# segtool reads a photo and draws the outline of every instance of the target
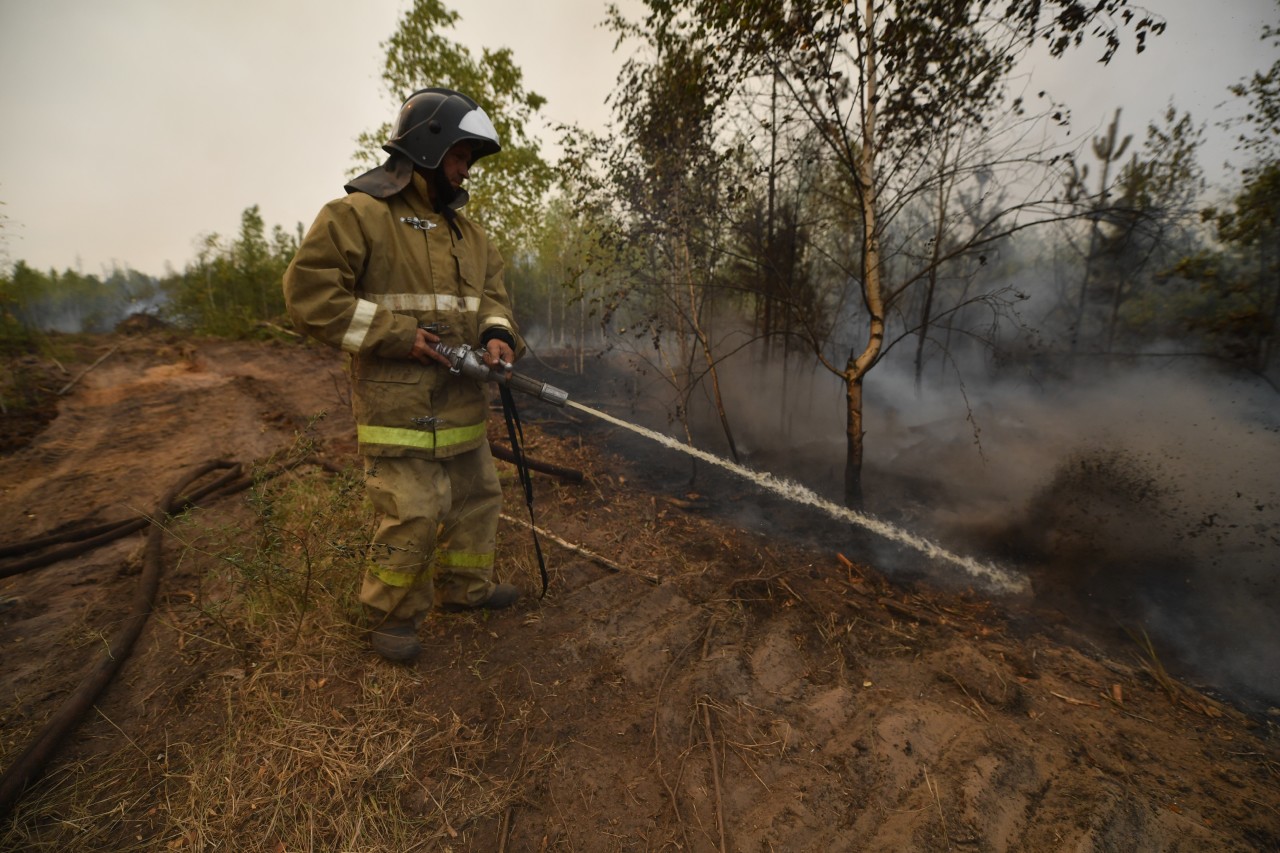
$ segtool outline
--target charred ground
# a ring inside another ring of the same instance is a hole
[[[57,364],[37,357],[22,366],[55,391],[115,345],[119,349],[60,399],[56,419],[0,459],[0,520],[8,542],[147,512],[184,472],[209,459],[296,461],[297,466],[239,495],[211,501],[166,525],[166,568],[153,616],[120,674],[0,827],[3,849],[276,850],[1268,850],[1280,847],[1280,758],[1273,719],[1240,712],[1168,677],[1154,648],[1113,652],[1069,615],[916,582],[890,582],[854,548],[788,540],[718,518],[703,495],[661,489],[608,433],[575,431],[526,407],[529,455],[585,474],[581,484],[536,475],[538,521],[552,572],[551,592],[498,616],[440,616],[423,629],[429,652],[416,668],[388,667],[369,653],[352,622],[360,543],[372,521],[362,503],[340,360],[324,350],[282,343],[189,342],[158,334],[62,340]],[[6,768],[100,654],[137,582],[139,537],[0,582],[4,763]],[[534,554],[511,470],[502,464],[510,489],[499,571],[535,589]]]

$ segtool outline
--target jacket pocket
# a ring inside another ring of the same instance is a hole
[[[358,424],[412,428],[422,419],[432,417],[432,393],[449,373],[445,369],[426,366],[410,360],[360,359],[353,369],[353,410]]]

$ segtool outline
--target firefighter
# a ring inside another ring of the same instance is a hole
[[[469,97],[446,88],[415,91],[402,105],[391,139],[383,146],[388,160],[345,185],[347,195],[324,205],[283,277],[288,312],[299,329],[350,354],[353,406],[368,495],[381,520],[370,548],[360,593],[374,650],[389,661],[410,662],[422,652],[416,628],[432,609],[507,608],[519,599],[518,587],[494,580],[495,539],[502,494],[486,438],[488,394],[480,382],[451,372],[433,343],[475,346],[489,368],[512,364],[524,349],[503,280],[503,260],[485,232],[459,211],[469,197],[463,186],[475,161],[501,151],[497,133],[484,111]]]

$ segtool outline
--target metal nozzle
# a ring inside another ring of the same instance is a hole
[[[543,382],[519,374],[509,373],[504,381],[508,386],[523,393],[533,396],[552,404],[560,407],[564,406],[568,398],[568,392]]]
[[[557,406],[563,407],[568,400],[568,392],[534,379],[512,372],[509,365],[503,365],[502,369],[494,370],[485,365],[477,352],[465,344],[459,347],[451,347],[443,343],[433,344],[436,350],[450,360],[452,372],[481,381],[489,381],[505,385],[522,393],[533,396]]]

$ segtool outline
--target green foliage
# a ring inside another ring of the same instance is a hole
[[[673,305],[677,287],[698,288],[680,310],[705,353],[723,352],[723,326],[709,322],[707,289],[733,287],[755,306],[758,325],[801,341],[819,364],[845,381],[848,414],[846,484],[854,500],[862,467],[862,380],[898,340],[944,325],[973,305],[1003,310],[1005,286],[974,292],[971,261],[1015,232],[1059,214],[1047,192],[999,207],[984,206],[1016,182],[1026,194],[1024,169],[1046,158],[1025,123],[1025,105],[1008,91],[1011,71],[1036,41],[1047,41],[1052,56],[1100,38],[1104,63],[1118,50],[1122,30],[1133,30],[1140,51],[1148,34],[1163,31],[1163,22],[1133,15],[1123,0],[1083,3],[1076,0],[916,0],[897,2],[824,0],[646,0],[643,19],[630,22],[614,7],[611,24],[623,39],[636,39],[648,52],[624,71],[615,101],[623,145],[632,146],[631,158],[607,160],[608,183],[618,189],[623,225],[661,223],[665,242],[646,245],[650,269],[680,271],[658,253],[665,245],[697,275],[675,275],[663,296]],[[711,206],[686,208],[686,199],[714,198]],[[673,325],[660,313],[655,314],[659,330]],[[643,205],[646,187],[659,204]]]
[[[159,281],[135,270],[116,267],[104,278],[71,270],[42,272],[19,260],[0,279],[0,344],[12,351],[30,346],[40,332],[48,331],[101,333],[111,331],[117,323],[130,313],[153,310],[160,296]]]
[[[386,60],[382,76],[386,89],[398,105],[414,91],[434,86],[457,90],[476,100],[492,120],[502,145],[501,154],[483,159],[471,173],[468,213],[483,223],[509,254],[527,245],[535,230],[543,199],[551,181],[551,172],[528,128],[546,99],[525,89],[522,73],[509,49],[483,49],[478,58],[466,47],[446,37],[460,17],[438,0],[416,0],[400,19],[396,31],[385,44]],[[360,136],[356,158],[361,170],[368,169],[385,159],[380,146],[391,136],[391,122]]]
[[[1232,93],[1248,101],[1249,110],[1242,120],[1234,123],[1246,127],[1239,137],[1240,148],[1256,156],[1263,161],[1274,161],[1280,153],[1280,58],[1268,68],[1229,88]],[[1266,25],[1260,37],[1280,47],[1280,26]]]
[[[34,330],[23,319],[23,279],[17,275],[19,269],[15,266],[12,270],[7,270],[0,274],[0,351],[5,355],[26,351],[33,341]]]
[[[1120,162],[1131,136],[1118,143],[1119,110],[1107,136],[1095,138],[1093,150],[1099,162],[1101,179],[1095,195],[1086,194],[1087,164],[1074,173],[1068,190],[1087,213],[1086,219],[1071,225],[1088,227],[1083,277],[1078,294],[1072,337],[1073,348],[1099,352],[1128,351],[1169,335],[1169,311],[1175,307],[1197,314],[1203,309],[1183,296],[1172,299],[1165,270],[1181,256],[1196,251],[1203,237],[1197,207],[1205,185],[1198,159],[1204,127],[1195,123],[1189,113],[1179,114],[1171,104],[1160,121],[1149,124],[1144,145],[1123,164],[1115,181],[1108,181],[1111,164]]]
[[[298,237],[275,225],[269,240],[258,206],[254,205],[242,211],[240,232],[233,240],[225,241],[216,234],[205,235],[196,260],[164,283],[170,298],[167,313],[181,324],[208,334],[237,337],[249,334],[262,323],[276,321],[285,311],[281,282],[284,272],[297,249]]]
[[[718,131],[723,119],[723,98],[715,89],[708,51],[673,33],[657,50],[653,61],[632,60],[624,67],[614,104],[621,132],[604,153],[605,184],[620,214],[614,239],[637,250],[616,255],[616,260],[631,260],[626,277],[643,310],[632,316],[632,325],[644,323],[653,337],[665,330],[683,332],[695,326],[709,299],[715,298],[715,273],[724,256],[717,251],[728,220],[732,218],[739,183],[732,151],[719,144]],[[697,287],[698,296],[686,296],[691,284]],[[585,206],[602,207],[587,200]]]
[[[638,57],[625,64],[613,102],[620,133],[611,139],[585,137],[573,144],[562,168],[574,193],[574,207],[609,225],[598,232],[608,237],[601,244],[620,283],[602,299],[602,320],[618,333],[612,340],[649,365],[670,387],[669,407],[689,432],[690,399],[701,389],[719,413],[730,454],[736,454],[717,375],[718,363],[724,352],[712,331],[725,307],[736,309],[734,292],[724,287],[720,272],[729,257],[721,250],[740,203],[746,174],[740,146],[720,144],[724,115],[724,92],[717,88],[710,50],[679,33],[669,31],[663,41],[650,43],[653,57]],[[614,20],[621,32],[631,31],[626,23]]]
[[[657,70],[687,56],[700,60],[676,90],[689,98],[667,97],[664,128],[676,135],[702,133],[710,112],[732,126],[760,180],[742,183],[765,227],[741,228],[744,243],[732,246],[743,267],[790,272],[796,287],[761,296],[763,303],[781,299],[817,352],[834,328],[828,318],[864,303],[887,316],[907,304],[918,284],[935,280],[938,266],[952,265],[1000,239],[1004,228],[1023,228],[1026,222],[1005,225],[1006,211],[979,208],[998,195],[999,168],[1035,159],[1039,151],[1012,151],[998,139],[1027,108],[1008,93],[1008,74],[1033,43],[1044,40],[1056,56],[1092,37],[1103,41],[1102,61],[1115,54],[1123,29],[1132,29],[1140,52],[1147,35],[1163,31],[1163,21],[1133,15],[1121,0],[993,3],[988,0],[863,4],[829,0],[652,0],[642,21],[628,22],[615,12],[613,25],[622,36],[643,40],[655,56],[647,78],[635,72],[621,83],[620,104],[637,99]],[[814,293],[813,269],[801,263],[805,257],[824,261],[826,297]],[[928,233],[937,252],[910,246],[910,233]],[[897,257],[880,259],[867,240],[884,240]],[[645,127],[624,121],[628,143],[643,139]],[[862,300],[851,299],[836,282],[860,284]],[[954,208],[937,210],[941,186],[955,187],[943,196]],[[881,289],[877,279],[887,272],[900,279]],[[647,132],[665,150],[671,150],[669,138]],[[1006,216],[1012,221],[1026,207],[1011,204]],[[780,214],[788,211],[798,226],[789,230]],[[956,296],[961,302],[974,296],[965,287]],[[766,85],[781,93],[766,101]],[[802,235],[815,251],[793,242]],[[968,222],[973,233],[965,234],[956,226]],[[997,146],[997,155],[983,152],[983,146]],[[790,200],[778,188],[790,184]]]
[[[320,595],[343,606],[352,607],[353,581],[364,561],[363,543],[369,536],[369,508],[364,498],[363,480],[358,470],[342,475],[317,478],[262,481],[251,491],[250,502],[258,517],[257,535],[248,552],[228,556],[228,564],[235,568],[248,604],[270,615],[294,613],[300,617],[313,606],[313,599]]]
[[[648,18],[632,32],[650,32],[660,41],[680,31],[709,48],[720,88],[732,88],[739,80],[781,72],[797,96],[797,107],[817,125],[840,157],[851,158],[864,130],[874,134],[874,145],[901,154],[956,125],[985,127],[996,118],[991,110],[1004,99],[1008,73],[1034,41],[1047,42],[1054,57],[1084,43],[1087,35],[1106,43],[1100,61],[1108,62],[1120,45],[1120,30],[1132,26],[1140,53],[1148,33],[1162,33],[1165,23],[1149,16],[1136,17],[1123,0],[1088,3],[1071,0],[997,2],[982,0],[875,3],[870,24],[861,3],[836,0],[652,0]],[[877,125],[860,124],[854,100],[869,81],[866,62],[875,62]]]
[[[539,342],[554,348],[569,348],[578,358],[579,367],[588,342],[597,343],[606,290],[606,278],[600,267],[601,256],[605,254],[600,233],[587,218],[577,215],[563,195],[549,200],[530,248],[507,259],[507,280],[526,339],[537,330]]]
[[[1274,368],[1277,337],[1280,333],[1280,226],[1280,59],[1271,66],[1229,89],[1248,102],[1249,112],[1238,124],[1247,128],[1239,136],[1239,148],[1257,158],[1244,172],[1244,183],[1227,205],[1207,208],[1202,214],[1204,221],[1214,227],[1220,248],[1192,253],[1170,267],[1165,277],[1168,289],[1182,298],[1164,313],[1178,318],[1181,332],[1203,342],[1210,350],[1268,376]],[[1265,26],[1261,38],[1280,44],[1280,27]]]
[[[1140,52],[1147,35],[1163,31],[1163,21],[1133,15],[1121,0],[1101,2],[893,2],[866,5],[835,0],[651,0],[641,21],[628,21],[615,9],[610,23],[622,38],[640,41],[651,58],[629,62],[615,95],[625,159],[605,156],[606,182],[622,205],[622,221],[647,218],[692,231],[699,215],[728,225],[728,233],[695,234],[694,246],[710,254],[699,266],[713,272],[703,284],[734,288],[754,310],[758,332],[803,339],[821,360],[840,373],[834,339],[861,313],[873,315],[872,326],[894,317],[908,329],[951,322],[971,305],[996,303],[972,289],[972,269],[986,264],[984,254],[1026,224],[1033,203],[1048,209],[1047,197],[994,205],[1018,168],[1042,158],[1040,150],[1016,150],[1004,139],[1031,138],[1021,122],[1027,106],[1008,92],[1008,74],[1035,41],[1045,41],[1056,56],[1093,38],[1103,41],[1103,62],[1118,49],[1122,30],[1132,30]],[[903,335],[875,333],[865,356],[873,364]],[[710,198],[701,208],[682,209],[689,198]]]
[[[1225,209],[1209,208],[1203,213],[1206,220],[1214,225],[1221,248],[1194,253],[1173,264],[1163,277],[1167,295],[1158,317],[1173,334],[1190,335],[1201,341],[1207,350],[1265,374],[1273,367],[1280,303],[1280,199],[1280,162],[1274,161],[1250,172],[1243,187]]]
[[[1197,159],[1204,137],[1204,126],[1196,124],[1189,113],[1179,114],[1172,104],[1166,108],[1162,123],[1150,123],[1140,157],[1136,155],[1122,171],[1120,181],[1123,197],[1130,208],[1145,211],[1159,211],[1167,216],[1183,217],[1193,212],[1205,187],[1203,171]]]
[[[209,588],[218,592],[197,602],[201,610],[219,626],[229,644],[243,653],[256,646],[289,646],[298,641],[303,622],[318,611],[323,622],[337,615],[339,623],[355,614],[355,589],[370,533],[370,509],[364,495],[362,471],[354,469],[330,475],[313,467],[314,436],[309,425],[289,449],[256,465],[246,503],[254,517],[246,524],[244,520],[217,527],[205,526],[200,511],[185,514],[175,532],[189,550],[212,557]]]
[[[1256,247],[1267,241],[1274,241],[1280,222],[1280,159],[1264,165],[1252,171],[1234,200],[1230,208],[1220,211],[1214,208],[1207,209],[1204,215],[1216,224],[1219,236],[1224,242],[1244,247]]]

